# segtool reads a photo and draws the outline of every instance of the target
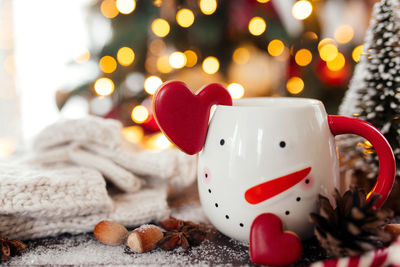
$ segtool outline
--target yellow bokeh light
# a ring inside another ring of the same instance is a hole
[[[271,56],[277,56],[281,55],[284,51],[285,47],[283,42],[281,40],[275,39],[276,40],[272,40],[268,45],[268,51]]]
[[[149,112],[145,106],[139,105],[135,107],[134,107],[131,113],[131,117],[134,122],[139,123],[139,124],[144,122],[147,120],[149,116]]]
[[[133,50],[131,48],[127,47],[122,47],[118,50],[117,55],[117,59],[120,65],[121,64],[123,66],[128,66],[132,64],[135,58],[135,54]]]
[[[116,3],[116,7],[119,11],[120,13],[125,14],[129,14],[135,10],[136,6],[136,1],[134,0],[117,0]]]
[[[306,66],[311,63],[312,59],[312,53],[307,49],[300,49],[300,50],[296,52],[295,56],[295,60],[298,65],[301,66]]]
[[[253,17],[250,21],[248,25],[249,32],[253,35],[256,36],[258,36],[265,32],[266,28],[266,23],[264,19],[260,17]]]
[[[322,47],[328,44],[335,44],[335,41],[331,38],[325,38],[321,40],[318,45],[318,51],[320,51]]]
[[[345,58],[343,54],[342,53],[338,53],[336,57],[332,60],[331,61],[327,61],[327,67],[332,71],[337,71],[341,69],[345,66]]]
[[[186,58],[186,67],[192,67],[196,65],[197,61],[197,56],[195,52],[191,50],[186,50],[184,53],[184,54]]]
[[[4,138],[0,138],[0,158],[4,158],[14,153],[17,147],[17,143],[15,139],[16,138],[8,137],[2,137]]]
[[[115,0],[105,0],[101,3],[100,8],[100,10],[102,14],[106,17],[111,19],[112,18],[116,17],[119,13],[115,3]]]
[[[340,25],[335,31],[334,36],[336,41],[341,44],[345,44],[349,42],[353,39],[354,35],[354,29],[349,25]]]
[[[250,58],[250,51],[245,47],[240,47],[236,49],[235,50],[232,57],[233,61],[237,64],[244,64],[248,62]]]
[[[78,63],[82,63],[87,62],[90,58],[91,54],[90,56],[90,53],[88,49],[85,49],[85,50],[82,54],[75,58],[75,61]]]
[[[300,0],[295,3],[292,8],[292,14],[294,18],[299,20],[303,20],[307,18],[311,15],[313,9],[312,5],[309,1],[305,0]]]
[[[210,15],[214,13],[216,11],[217,7],[217,1],[215,0],[200,0],[199,5],[201,12],[205,14],[206,15]]]
[[[359,62],[360,56],[363,52],[363,45],[358,45],[360,46],[355,47],[352,53],[352,57],[355,62]]]
[[[294,76],[296,77],[291,77],[287,82],[286,86],[289,93],[294,94],[298,94],[303,91],[304,87],[304,83],[302,79],[298,77]]]
[[[117,66],[116,60],[113,57],[109,56],[105,56],[100,59],[99,64],[100,69],[105,73],[111,73],[115,71]]]
[[[213,57],[210,56],[210,57],[205,58],[202,64],[202,68],[205,73],[210,74],[215,74],[219,69],[219,62],[217,58]]]
[[[186,56],[181,52],[173,52],[169,57],[169,63],[173,68],[178,69],[179,69],[185,66],[187,59],[186,61]]]
[[[320,52],[320,57],[325,61],[330,61],[334,59],[338,54],[338,49],[336,45],[332,44],[328,44],[321,47]]]
[[[156,135],[155,143],[156,147],[160,149],[164,149],[168,148],[172,146],[172,144],[164,134],[160,133]]]
[[[159,37],[163,37],[167,36],[170,31],[170,27],[169,23],[165,20],[160,18],[158,18],[154,20],[152,24],[152,30],[155,35]]]
[[[96,93],[101,96],[107,96],[111,94],[114,90],[114,84],[112,80],[108,78],[104,77],[102,78],[100,78],[95,81],[94,88]]]
[[[139,144],[143,138],[144,134],[144,131],[142,127],[140,126],[130,126],[128,127],[124,127],[122,131],[122,134],[124,138],[130,142],[135,144]]]
[[[146,92],[150,95],[154,95],[154,94],[158,88],[162,83],[162,79],[157,76],[151,76],[147,77],[144,83],[144,87]]]
[[[172,71],[173,69],[169,63],[169,56],[167,55],[165,55],[157,59],[157,68],[159,72],[164,73],[168,73]]]
[[[195,17],[192,11],[188,9],[182,9],[178,11],[176,15],[176,20],[178,24],[182,27],[186,28],[191,26],[194,23]]]
[[[256,0],[260,3],[266,3],[270,1],[271,0]]]
[[[234,99],[239,99],[243,97],[244,95],[244,87],[240,84],[236,83],[232,83],[227,86],[227,90],[228,90],[233,100]]]

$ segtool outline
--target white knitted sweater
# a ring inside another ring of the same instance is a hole
[[[33,153],[18,160],[0,163],[0,233],[7,237],[24,239],[55,235],[62,233],[77,233],[91,231],[100,220],[107,219],[119,222],[129,227],[168,217],[169,211],[167,200],[167,187],[183,188],[194,181],[196,174],[196,157],[186,155],[175,149],[158,152],[144,151],[122,139],[121,131],[122,127],[118,121],[89,117],[84,119],[59,122],[44,129],[35,140]],[[116,192],[107,191],[105,179],[117,188]]]

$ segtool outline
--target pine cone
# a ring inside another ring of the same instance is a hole
[[[387,246],[392,240],[392,236],[383,230],[383,226],[388,223],[393,214],[392,210],[371,210],[372,205],[381,197],[378,194],[372,195],[369,202],[367,204],[365,191],[352,188],[341,197],[337,189],[335,192],[336,208],[333,208],[327,197],[319,195],[320,207],[319,214],[313,213],[310,215],[310,219],[315,225],[314,232],[321,245],[326,251],[329,256],[334,256],[338,257],[359,255],[366,251]]]

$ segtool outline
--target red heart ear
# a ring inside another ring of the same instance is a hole
[[[204,87],[196,94],[192,93],[183,82],[173,81],[162,84],[155,94],[153,100],[153,108],[155,118],[160,128],[167,137],[178,147],[187,154],[196,154],[201,150],[204,144],[208,127],[208,123],[211,106],[216,104],[223,105],[232,105],[232,100],[228,91],[222,86],[218,84],[210,84]]]

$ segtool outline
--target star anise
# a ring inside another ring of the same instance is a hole
[[[206,233],[199,225],[194,223],[195,222],[179,220],[175,218],[171,217],[171,218],[159,222],[159,225],[167,231],[162,239],[158,243],[159,247],[165,250],[172,250],[178,247],[182,247],[183,249],[187,249],[191,246],[197,246],[205,239]]]
[[[19,240],[10,240],[6,238],[2,238],[0,234],[0,253],[1,255],[0,260],[2,261],[6,261],[10,259],[10,257],[21,254],[27,248],[26,244]]]

